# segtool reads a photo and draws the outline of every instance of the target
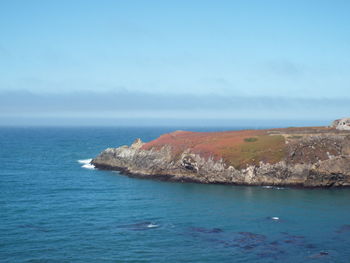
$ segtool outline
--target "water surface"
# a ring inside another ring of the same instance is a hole
[[[284,189],[219,185],[203,185],[187,183],[176,183],[130,178],[115,172],[84,169],[78,161],[93,157],[105,148],[128,144],[138,137],[146,141],[153,139],[165,132],[170,132],[175,128],[0,128],[0,262],[294,262],[350,262],[350,189],[322,189],[318,190]]]

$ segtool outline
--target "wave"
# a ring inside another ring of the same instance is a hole
[[[135,231],[140,231],[147,230],[160,227],[158,226],[160,225],[147,221],[146,222],[132,223],[134,224],[120,225],[117,227],[122,228],[123,228]]]
[[[84,159],[82,160],[78,160],[78,163],[84,164],[88,164],[93,160],[91,159]]]
[[[281,190],[286,189],[284,187],[270,186],[262,186],[262,188],[268,189],[272,189]]]
[[[148,228],[154,228],[158,227],[158,225],[150,223],[150,224],[147,225]]]
[[[83,160],[78,160],[78,163],[83,164],[81,167],[83,168],[90,169],[95,169],[95,166],[92,164],[91,163],[92,159],[81,159]]]

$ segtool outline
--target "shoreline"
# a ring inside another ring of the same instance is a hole
[[[259,187],[269,189],[269,188],[274,189],[278,188],[289,189],[297,189],[301,190],[305,189],[310,190],[326,189],[333,190],[350,189],[350,185],[336,186],[305,186],[301,184],[278,184],[274,185],[268,184],[252,184],[221,182],[204,182],[197,180],[190,179],[185,177],[183,178],[174,179],[175,175],[151,175],[139,173],[134,173],[130,172],[127,168],[120,167],[116,167],[101,165],[95,165],[95,169],[102,171],[112,171],[119,172],[119,175],[124,176],[131,178],[146,180],[151,180],[164,182],[175,183],[189,183],[205,185],[225,185],[230,186],[255,187]]]
[[[162,135],[155,140],[145,143],[137,139],[129,146],[122,146],[115,148],[108,148],[90,162],[98,169],[119,171],[123,174],[134,177],[167,181],[215,184],[266,186],[304,188],[321,188],[350,187],[350,130],[338,128],[340,122],[335,122],[336,127],[307,127],[285,128],[262,130],[247,130],[216,132],[200,132],[178,131]]]

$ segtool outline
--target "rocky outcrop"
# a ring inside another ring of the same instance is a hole
[[[339,130],[350,130],[350,118],[342,118],[344,119],[340,119],[333,121],[332,126],[333,127],[334,127]]]
[[[148,143],[144,143],[138,138],[130,147],[126,146],[106,149],[91,162],[96,168],[118,170],[128,175],[146,178],[156,178],[174,181],[208,183],[287,186],[318,187],[350,186],[350,131],[340,131],[333,128],[317,127],[313,128],[275,129],[270,130],[226,132],[220,133],[204,133],[176,132],[162,136],[158,139]],[[275,143],[270,147],[266,147],[267,143]],[[241,158],[239,162],[229,158]],[[274,156],[273,158],[268,158],[267,154]],[[277,148],[275,142],[279,143]]]

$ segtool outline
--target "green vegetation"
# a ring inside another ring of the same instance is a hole
[[[249,143],[236,144],[232,146],[228,146],[221,148],[221,153],[224,159],[228,164],[233,166],[238,169],[244,168],[248,165],[258,165],[260,161],[273,164],[278,162],[282,160],[285,155],[285,140],[283,136],[279,135],[261,135],[256,138],[253,138],[257,140],[248,140]],[[244,140],[246,143],[247,141],[245,138]]]
[[[255,142],[259,139],[255,137],[251,137],[249,138],[245,138],[244,141],[247,142]]]

